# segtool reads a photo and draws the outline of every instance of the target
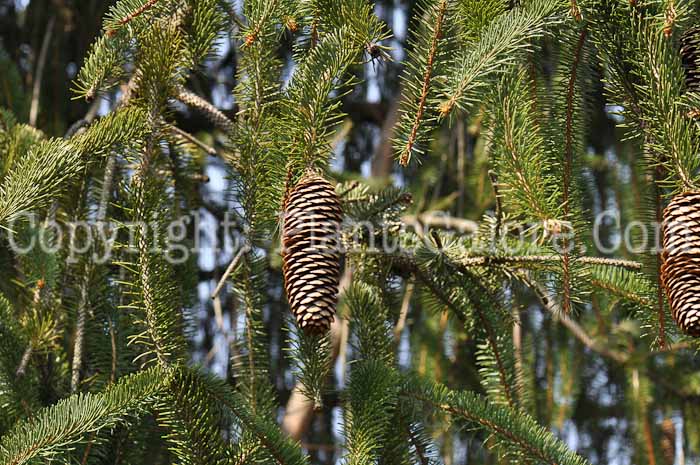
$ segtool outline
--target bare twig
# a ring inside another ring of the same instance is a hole
[[[16,375],[18,378],[23,376],[25,373],[29,362],[33,353],[33,345],[30,343],[23,353],[20,363],[16,371]]]
[[[407,283],[401,307],[400,312],[399,318],[395,326],[394,331],[394,337],[395,341],[398,341],[405,326],[406,321],[411,299],[413,294],[414,288],[414,284],[411,282]]]
[[[217,156],[218,154],[216,150],[211,146],[201,141],[195,137],[191,134],[181,129],[174,125],[168,125],[172,132],[185,139],[189,142],[195,145],[201,149],[206,153],[213,156]]]
[[[39,107],[39,102],[41,91],[41,84],[49,47],[55,24],[55,16],[52,16],[49,20],[43,39],[37,64],[36,72],[34,76],[33,82],[32,97],[29,116],[29,125],[35,127],[37,122]]]
[[[25,373],[34,351],[35,347],[35,341],[30,341],[22,356],[16,372],[17,378],[23,377]],[[41,278],[37,283],[33,293],[32,304],[31,302],[32,307],[35,311],[39,309],[42,301],[42,291],[45,287],[45,281]]]
[[[114,383],[116,379],[117,363],[117,352],[116,337],[113,320],[110,317],[108,321],[109,323],[110,342],[111,348],[111,364],[110,379],[110,383]]]
[[[242,246],[229,265],[220,279],[216,287],[211,296],[212,300],[216,298],[224,286],[226,282],[229,277],[233,272],[237,266],[243,254],[249,250],[247,246]]]
[[[539,283],[533,280],[528,276],[521,274],[520,277],[536,294],[547,311],[573,334],[583,345],[597,353],[618,363],[623,364],[628,361],[629,356],[623,353],[605,346],[596,341],[590,336],[586,332],[580,325],[565,314],[557,302],[550,296],[545,288]]]
[[[80,373],[82,362],[82,357],[84,334],[87,309],[89,302],[88,291],[91,269],[90,265],[86,265],[82,283],[80,290],[80,300],[78,306],[78,311],[75,334],[71,379],[71,392],[76,392],[80,379]]]

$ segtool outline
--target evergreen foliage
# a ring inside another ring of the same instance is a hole
[[[352,464],[537,463],[568,465],[607,463],[617,452],[631,463],[652,465],[700,459],[698,342],[675,328],[659,281],[660,259],[649,234],[616,231],[598,215],[614,209],[624,223],[662,221],[663,207],[674,194],[698,190],[700,94],[688,87],[678,44],[700,19],[700,8],[688,0],[417,0],[405,9],[385,0],[119,0],[103,8],[100,30],[72,81],[73,103],[86,111],[84,118],[30,118],[31,107],[51,116],[47,89],[40,49],[28,65],[0,40],[0,265],[0,463]],[[332,181],[343,209],[338,312],[328,334],[305,334],[289,316],[282,281],[280,216],[288,194],[310,168]],[[599,249],[619,237],[646,242],[638,251]],[[409,15],[402,33],[390,10]],[[210,226],[198,231],[193,211]],[[221,191],[199,185],[210,176]],[[232,228],[208,234],[212,222]],[[401,89],[395,103],[388,96],[393,85]]]

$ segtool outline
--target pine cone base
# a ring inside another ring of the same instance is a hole
[[[700,337],[700,192],[685,192],[674,197],[664,211],[662,264],[660,272],[662,284],[669,302],[673,318],[682,331],[691,336]]]
[[[284,222],[282,236],[283,271],[285,282],[285,288],[289,304],[298,326],[307,334],[324,334],[329,330],[336,311],[340,270],[340,240],[339,236],[342,213],[339,199],[332,185],[319,175],[309,172],[296,184],[287,197],[284,204]]]

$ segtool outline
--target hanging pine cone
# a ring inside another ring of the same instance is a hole
[[[661,281],[670,304],[673,317],[680,328],[686,333],[692,336],[700,337],[700,192],[685,192],[674,197],[664,211],[662,264],[661,269]]]
[[[339,235],[342,213],[339,199],[332,185],[318,174],[307,172],[290,192],[284,203],[284,223],[282,236],[283,254],[283,271],[287,296],[291,310],[295,317],[299,327],[307,333],[321,334],[328,331],[334,318],[338,292],[340,268],[340,246]]]
[[[683,66],[685,70],[685,80],[687,89],[691,91],[700,91],[700,27],[695,26],[688,29],[681,37],[681,50],[680,50]]]

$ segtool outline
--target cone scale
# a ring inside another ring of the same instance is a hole
[[[669,302],[673,318],[681,330],[687,334],[696,337],[700,337],[700,192],[685,192],[675,196],[663,212],[663,245],[661,274],[661,282]]]
[[[317,173],[307,172],[289,193],[284,203],[284,221],[282,235],[283,272],[287,297],[291,311],[295,317],[297,325],[307,334],[325,334],[329,330],[336,311],[340,270],[340,246],[339,235],[342,212],[339,199],[332,185]]]

